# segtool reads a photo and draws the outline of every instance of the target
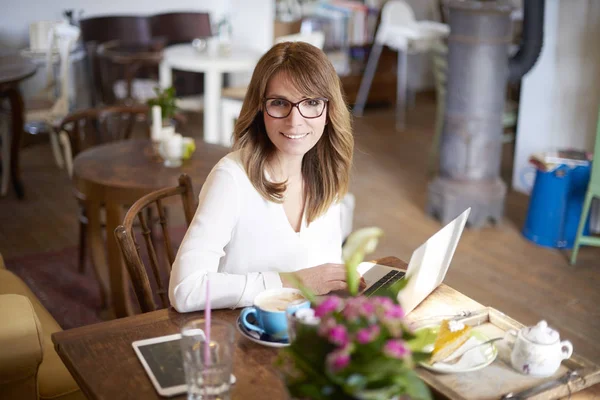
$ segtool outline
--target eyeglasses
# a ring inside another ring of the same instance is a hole
[[[279,119],[288,117],[294,107],[297,108],[302,117],[309,119],[317,118],[322,115],[328,103],[328,99],[322,98],[304,99],[298,102],[293,103],[285,99],[277,98],[267,98],[265,101],[265,110],[270,117]]]

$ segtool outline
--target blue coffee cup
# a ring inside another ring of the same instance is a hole
[[[266,290],[254,298],[254,306],[244,308],[241,312],[240,320],[246,329],[269,335],[276,339],[288,339],[287,313],[293,313],[297,310],[310,307],[310,302],[304,298],[299,290],[290,288]],[[248,322],[248,316],[254,316],[255,323]]]

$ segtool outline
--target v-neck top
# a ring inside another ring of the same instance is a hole
[[[199,195],[199,205],[179,249],[172,267],[169,288],[170,302],[178,312],[187,312],[205,309],[206,279],[210,284],[211,308],[232,308],[252,305],[255,296],[267,289],[282,288],[279,272],[291,272],[328,263],[342,263],[341,247],[342,243],[340,205],[335,202],[326,212],[307,226],[304,210],[300,232],[296,232],[288,221],[283,205],[265,199],[252,185],[241,162],[240,151],[229,154],[219,161],[207,178]]]

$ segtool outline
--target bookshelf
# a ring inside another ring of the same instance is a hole
[[[348,103],[352,106],[356,98],[376,30],[379,23],[381,4],[377,1],[336,0],[322,1],[283,1],[278,2],[274,32],[275,37],[288,34],[318,30],[323,31],[326,37],[324,51],[329,57],[338,72]],[[396,97],[397,52],[384,47],[367,101],[368,105],[394,104]],[[284,14],[278,13],[282,10],[286,10]]]

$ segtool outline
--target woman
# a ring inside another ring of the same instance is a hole
[[[234,151],[219,161],[209,175],[200,193],[198,209],[180,247],[171,272],[169,295],[171,303],[178,312],[186,312],[204,309],[206,278],[210,280],[211,308],[240,307],[251,305],[255,296],[266,289],[294,286],[289,274],[295,272],[305,285],[319,294],[346,288],[345,271],[341,258],[340,201],[347,191],[353,150],[350,116],[341,91],[339,79],[332,65],[321,50],[304,42],[288,42],[275,45],[259,61],[254,71],[234,133]]]

